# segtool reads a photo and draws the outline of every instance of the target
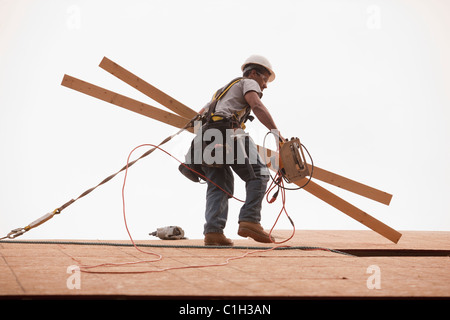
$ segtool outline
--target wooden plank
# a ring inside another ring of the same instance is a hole
[[[313,178],[330,184],[354,193],[386,205],[389,205],[393,195],[366,185],[355,181],[334,173],[318,167],[314,166]],[[312,165],[308,164],[309,169],[311,173],[311,166]]]
[[[347,178],[321,168],[314,165],[313,178],[327,183],[338,187],[375,201],[379,202],[386,205],[389,205],[392,198],[392,195],[383,191],[374,188],[353,180]],[[265,156],[268,158],[279,154],[274,151],[266,148],[267,155]],[[258,145],[258,150],[264,162],[264,148]],[[307,164],[311,173],[312,171],[312,166],[309,164]]]
[[[303,189],[342,212],[386,238],[395,243],[399,241],[401,234],[395,230],[358,208],[339,197],[311,180]],[[274,150],[266,149],[266,157],[269,158],[277,154]],[[302,186],[307,182],[307,178],[295,182],[295,185]],[[264,148],[258,145],[258,150],[264,162]],[[345,189],[351,186],[358,186],[359,183],[355,182],[349,185],[344,185]],[[313,177],[316,178],[316,165],[314,169]],[[269,168],[275,170],[272,165],[268,163]],[[325,176],[320,178],[326,178]]]
[[[64,75],[61,85],[99,99],[124,108],[137,113],[179,128],[183,128],[190,120],[163,110],[124,96],[103,88],[67,75]],[[193,128],[189,128],[189,132],[193,132]]]
[[[190,119],[194,118],[198,113],[188,107],[150,84],[127,70],[116,63],[112,61],[106,57],[104,57],[99,66],[110,73],[141,92],[157,102],[161,104],[182,117]]]
[[[329,191],[312,181],[311,181],[303,188],[308,192],[354,219],[393,242],[397,244],[402,234],[400,233],[351,204]],[[307,181],[304,179],[296,182],[297,185],[301,186]]]

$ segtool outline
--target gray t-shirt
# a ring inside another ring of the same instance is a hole
[[[228,117],[237,112],[239,112],[246,108],[248,105],[244,97],[246,93],[251,91],[255,91],[261,99],[263,94],[258,83],[252,79],[245,78],[240,81],[232,86],[228,91],[218,102],[214,114],[226,117]],[[241,112],[239,116],[242,116],[245,112]]]

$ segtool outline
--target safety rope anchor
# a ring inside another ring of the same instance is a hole
[[[85,196],[94,190],[101,185],[107,182],[121,172],[125,170],[139,160],[147,156],[160,146],[166,143],[179,134],[185,130],[189,128],[194,127],[194,124],[197,119],[201,119],[201,115],[198,114],[193,118],[182,128],[179,131],[163,140],[159,145],[148,151],[142,155],[137,159],[130,163],[129,163],[117,172],[110,176],[106,178],[96,186],[87,190],[77,198],[69,201],[60,207],[48,213],[36,220],[32,222],[28,225],[26,227],[13,229],[5,236],[0,238],[0,240],[7,239],[14,239],[22,235],[26,232],[38,226],[51,219],[54,215],[59,214],[63,210],[76,201],[81,198]]]
[[[14,239],[22,235],[26,232],[38,226],[51,219],[55,214],[59,214],[61,211],[59,207],[51,212],[48,213],[36,220],[32,222],[28,225],[26,227],[22,227],[11,230],[5,237],[0,238],[0,240],[7,238],[10,239]]]
[[[11,233],[10,231],[5,238],[11,239],[15,239],[15,238],[24,234],[27,230],[24,228],[17,228],[12,230],[11,229]]]

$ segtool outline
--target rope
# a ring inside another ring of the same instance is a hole
[[[173,138],[191,126],[192,122],[196,120],[198,115],[191,120],[182,128],[176,133],[168,137],[161,142],[156,146],[143,154],[140,157],[133,161],[128,163],[118,171],[106,178],[97,185],[87,190],[75,199],[73,199],[64,204],[56,210],[60,212],[67,207],[76,201],[92,192],[98,187],[104,184],[112,179],[117,175],[133,165],[138,161],[148,156],[160,146],[168,142]]]
[[[26,232],[30,230],[51,219],[55,214],[59,214],[65,209],[72,204],[78,200],[84,197],[93,191],[100,186],[106,183],[112,179],[117,175],[133,165],[138,161],[148,156],[159,147],[164,144],[168,142],[173,138],[185,130],[193,126],[194,121],[198,119],[200,115],[197,115],[192,119],[183,127],[179,131],[172,135],[167,137],[156,146],[143,154],[140,157],[133,161],[129,162],[117,172],[109,176],[103,180],[95,186],[85,191],[76,198],[70,200],[59,207],[53,211],[36,220],[32,222],[28,225],[22,228],[18,228],[14,229],[4,237],[0,237],[0,241],[4,239],[13,239],[24,234]]]

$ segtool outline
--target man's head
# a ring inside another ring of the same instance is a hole
[[[241,68],[243,72],[243,76],[249,78],[256,80],[260,86],[261,90],[267,89],[267,83],[272,82],[275,78],[275,74],[269,61],[265,57],[257,55],[252,55],[245,61]]]

